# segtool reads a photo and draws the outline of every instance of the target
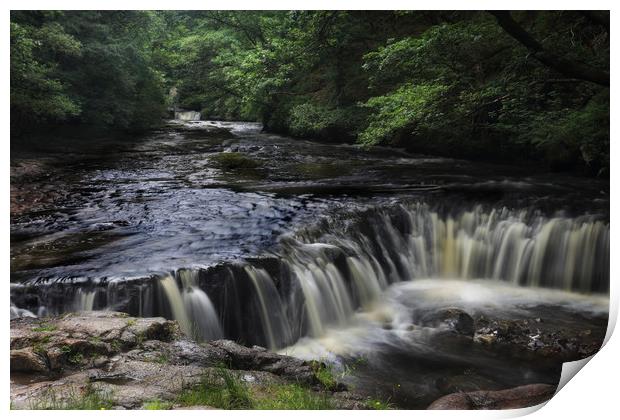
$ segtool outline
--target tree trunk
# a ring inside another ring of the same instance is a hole
[[[517,23],[512,17],[510,11],[488,11],[497,19],[498,23],[504,30],[508,34],[524,46],[532,53],[533,57],[543,64],[556,71],[566,76],[588,81],[605,86],[610,86],[610,77],[609,73],[572,60],[566,59],[556,55],[544,49],[544,47]]]

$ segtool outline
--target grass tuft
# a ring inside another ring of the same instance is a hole
[[[45,323],[42,323],[38,325],[40,326],[34,327],[33,326],[32,331],[37,332],[52,332],[56,330],[58,328],[54,325],[53,325]]]
[[[111,409],[114,405],[108,393],[96,390],[89,384],[82,390],[71,389],[67,395],[60,397],[55,391],[51,389],[42,397],[31,404],[29,408],[33,410],[102,410]]]
[[[329,366],[324,363],[320,362],[313,362],[312,367],[314,371],[315,375],[317,379],[325,389],[332,390],[337,390],[338,382],[332,371]]]
[[[308,389],[296,384],[290,385],[275,385],[269,388],[269,397],[258,399],[255,405],[255,409],[272,410],[326,410],[334,408],[331,398],[327,395],[315,393]]]
[[[393,409],[393,408],[392,404],[388,401],[384,401],[377,399],[370,399],[366,401],[365,405],[367,409],[374,410],[388,410]]]
[[[180,405],[187,406],[191,406],[202,405],[225,409],[248,409],[252,408],[252,400],[249,390],[246,385],[235,377],[226,369],[220,368],[216,377],[208,374],[203,377],[199,384],[183,392],[179,397],[177,401]]]
[[[173,407],[173,403],[167,401],[163,401],[158,399],[156,399],[149,401],[145,402],[142,408],[145,410],[168,410],[172,408]]]

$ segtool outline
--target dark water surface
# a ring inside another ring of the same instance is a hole
[[[530,170],[407,154],[396,150],[379,148],[368,151],[352,145],[330,145],[260,133],[260,125],[250,123],[183,122],[177,121],[139,141],[109,141],[87,147],[88,141],[48,146],[50,150],[33,154],[14,152],[11,158],[11,282],[30,280],[35,278],[133,276],[185,267],[204,266],[220,261],[258,253],[274,245],[279,235],[296,229],[334,211],[378,204],[416,195],[434,200],[439,194],[458,193],[473,201],[494,201],[550,210],[608,212],[608,185],[592,180],[545,174],[532,174]],[[258,167],[221,170],[211,158],[215,153],[235,151],[256,160]]]

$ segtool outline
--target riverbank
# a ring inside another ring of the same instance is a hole
[[[370,407],[374,401],[350,392],[319,362],[310,362],[276,354],[259,347],[248,348],[227,340],[199,344],[182,334],[177,323],[160,318],[133,318],[123,313],[105,312],[85,312],[44,319],[21,318],[11,322],[11,404],[14,409],[166,409],[224,408],[299,409],[360,408]]]
[[[338,374],[333,373],[330,367],[319,361],[303,360],[270,352],[258,346],[246,347],[225,339],[199,344],[181,333],[177,323],[160,318],[134,318],[120,312],[84,312],[43,319],[21,318],[11,321],[11,409],[322,409],[382,409],[399,408],[393,402],[345,385]],[[430,405],[431,409],[519,408],[538,404],[552,397],[555,388],[552,384],[532,384],[504,391],[488,390],[475,391],[460,389],[454,395],[445,387],[445,396]],[[466,404],[461,400],[470,394],[477,397],[474,404]]]

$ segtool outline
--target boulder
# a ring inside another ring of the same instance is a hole
[[[24,348],[26,349],[11,350],[10,355],[10,370],[16,372],[25,372],[29,373],[36,372],[48,372],[48,367],[45,358],[30,348]]]
[[[442,328],[456,334],[469,337],[473,337],[475,332],[474,319],[469,314],[462,310],[457,308],[445,308],[424,315],[419,322],[424,326],[438,328]]]
[[[224,351],[228,356],[230,360],[231,368],[243,370],[254,370],[267,372],[293,380],[310,384],[314,384],[318,383],[314,370],[311,364],[305,361],[292,357],[270,352],[264,348],[257,346],[250,348],[241,345],[229,340],[218,340],[210,343],[213,347]]]
[[[428,408],[431,410],[448,410],[511,409],[528,407],[540,404],[552,398],[556,390],[556,386],[545,384],[531,384],[509,389],[497,391],[484,391],[462,392],[450,394],[442,397],[432,403]]]

